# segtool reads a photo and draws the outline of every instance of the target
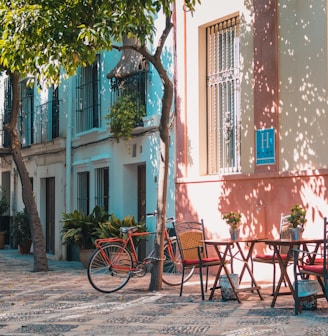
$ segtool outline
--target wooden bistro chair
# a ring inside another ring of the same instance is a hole
[[[268,264],[272,264],[273,266],[273,278],[272,295],[275,291],[276,281],[276,265],[279,262],[277,258],[274,253],[273,251],[272,253],[266,254],[256,254],[256,256],[252,259],[254,263],[255,262],[263,263]],[[280,239],[285,239],[289,238],[289,234],[288,227],[290,224],[287,219],[290,216],[281,214],[280,225],[279,233],[280,235]],[[287,252],[288,248],[289,247],[284,247],[282,248],[281,249],[280,254],[283,260],[287,258],[287,254],[283,252]],[[290,264],[291,266],[292,264],[292,260]],[[286,251],[282,250],[285,249]]]
[[[327,260],[328,256],[328,221],[326,217],[324,218],[323,243],[323,248],[322,253],[315,253],[298,249],[294,249],[294,287],[295,315],[301,312],[302,307],[300,303],[305,300],[309,300],[309,296],[302,296],[305,294],[299,292],[300,286],[300,281],[306,279],[310,277],[315,277],[321,287],[323,294],[316,296],[319,297],[324,297],[328,301],[328,269],[327,271],[328,264]],[[312,258],[312,261],[309,265],[309,262]],[[299,254],[301,254],[301,258],[299,258]]]
[[[205,291],[207,291],[208,285],[208,268],[212,266],[217,266],[221,265],[220,259],[217,257],[208,257],[206,246],[204,242],[205,238],[205,233],[203,219],[199,222],[191,221],[178,222],[174,223],[174,226],[181,256],[182,266],[182,278],[180,290],[180,296],[182,296],[184,280],[185,269],[192,268],[199,268],[200,281],[202,300],[206,299],[204,296],[203,273],[203,269],[206,269],[206,284]]]

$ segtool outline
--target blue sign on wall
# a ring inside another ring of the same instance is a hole
[[[256,163],[257,165],[261,165],[274,164],[275,162],[275,142],[274,129],[272,128],[270,129],[266,129],[256,130]]]

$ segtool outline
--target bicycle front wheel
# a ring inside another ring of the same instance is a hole
[[[133,266],[132,256],[128,250],[118,244],[106,244],[101,249],[97,249],[90,259],[87,272],[90,284],[97,290],[101,292],[108,293],[114,292],[125,286],[129,279],[131,270]]]
[[[163,270],[162,281],[166,284],[172,286],[177,286],[181,285],[182,279],[182,264],[180,252],[178,247],[178,243],[176,238],[170,238],[170,242],[166,242],[164,246],[164,257],[165,259],[163,265]],[[195,268],[185,269],[184,282],[188,281],[192,276]]]

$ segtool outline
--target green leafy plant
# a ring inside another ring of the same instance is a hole
[[[223,216],[223,219],[225,219],[227,223],[230,227],[230,229],[235,230],[239,228],[240,227],[241,215],[240,213],[236,213],[236,212],[231,211],[227,213]]]
[[[111,214],[109,220],[103,223],[99,223],[99,227],[97,230],[99,238],[121,237],[123,235],[120,231],[120,227],[130,227],[135,226],[138,228],[138,232],[146,232],[146,224],[144,220],[139,222],[135,221],[134,216],[125,216],[122,220],[118,218],[113,214]],[[141,239],[145,239],[146,236],[138,236],[133,238],[135,246],[137,246]]]
[[[291,209],[291,213],[289,217],[287,219],[290,224],[290,228],[300,228],[303,230],[304,225],[306,222],[306,211],[303,207],[298,204],[295,204]]]
[[[109,120],[110,129],[118,143],[121,138],[125,138],[130,139],[132,135],[132,130],[138,125],[142,122],[142,117],[146,115],[145,105],[138,105],[136,95],[127,94],[119,97],[117,101],[112,106],[109,114],[104,118]]]
[[[25,245],[26,242],[30,242],[32,239],[31,231],[28,217],[26,211],[25,207],[24,210],[19,212],[15,215],[14,220],[12,226],[12,236],[14,245]]]
[[[9,206],[9,204],[7,200],[6,189],[2,187],[0,187],[0,216],[1,216],[8,210]],[[0,232],[4,231],[3,230],[2,225],[2,221],[0,221]]]
[[[62,239],[64,244],[77,246],[81,249],[90,249],[94,248],[94,241],[99,237],[99,233],[97,230],[99,227],[100,223],[105,222],[109,219],[109,214],[97,205],[90,214],[86,215],[83,211],[78,211],[76,210],[71,213],[62,213],[63,219],[62,218],[63,227],[61,232],[62,234]]]
[[[0,187],[0,216],[8,210],[9,206],[9,204],[7,200],[6,189],[2,187]]]

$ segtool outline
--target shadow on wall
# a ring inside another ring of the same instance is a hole
[[[327,194],[328,174],[319,176],[281,176],[266,178],[251,179],[236,177],[234,179],[203,183],[185,183],[177,184],[177,218],[198,220],[204,217],[208,238],[223,237],[228,237],[228,227],[222,215],[230,211],[239,211],[242,215],[242,235],[273,238],[278,238],[280,218],[281,214],[289,214],[292,207],[296,204],[300,204],[307,210],[307,221],[303,235],[307,237],[322,237],[322,218],[328,215],[328,198]],[[266,245],[256,244],[257,252],[262,252]]]

